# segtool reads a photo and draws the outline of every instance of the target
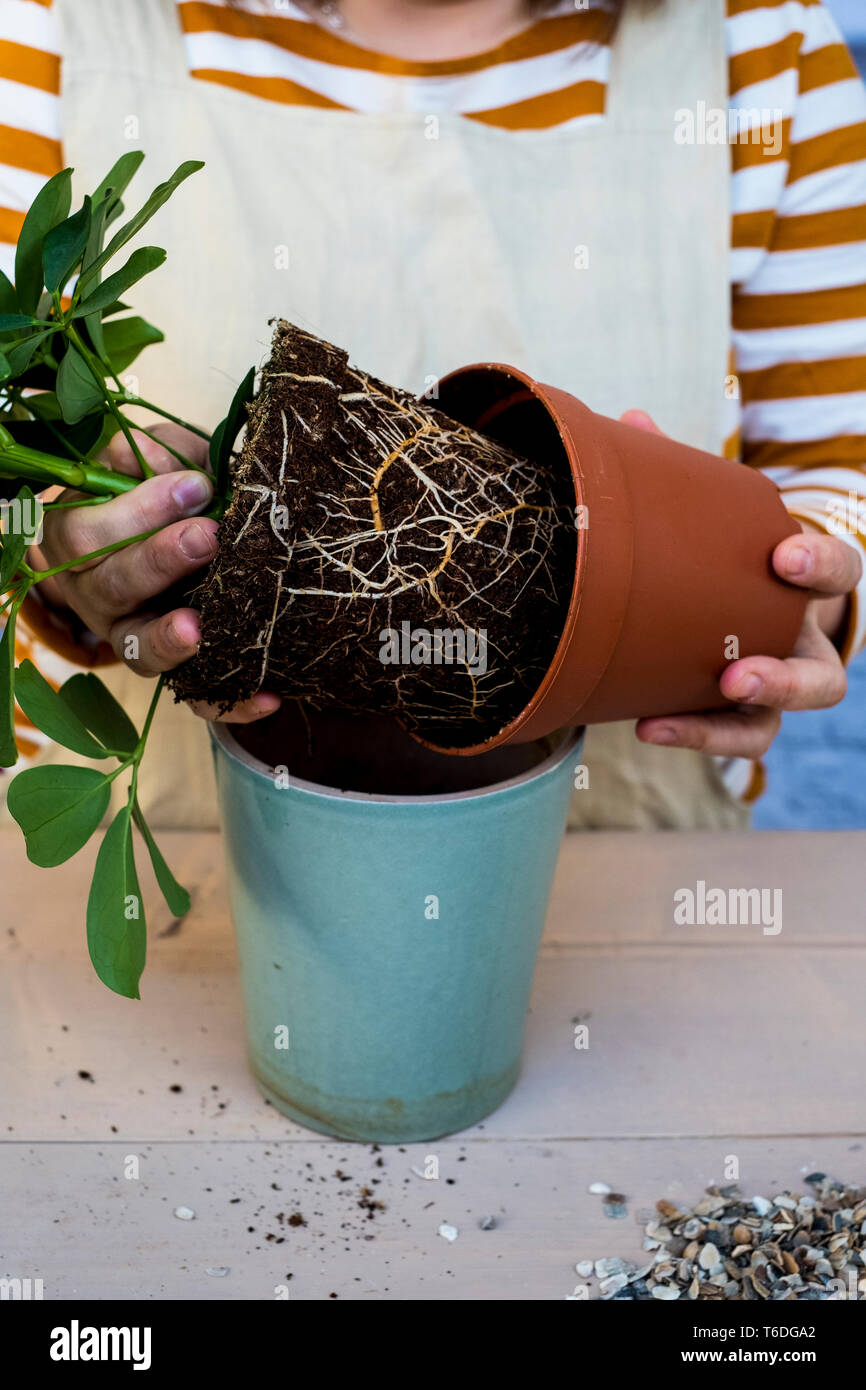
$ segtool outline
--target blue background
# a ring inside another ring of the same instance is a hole
[[[782,732],[766,759],[769,779],[768,790],[755,807],[755,824],[761,828],[866,828],[866,721],[863,716],[866,705],[866,653],[853,662],[849,670],[849,694],[844,702],[832,710],[785,715]],[[825,0],[844,32],[862,72],[866,72],[866,0]]]

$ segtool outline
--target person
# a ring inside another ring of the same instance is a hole
[[[734,457],[769,474],[804,530],[774,551],[775,573],[812,595],[794,655],[785,662],[760,655],[731,663],[721,682],[725,711],[590,729],[585,754],[591,790],[575,794],[572,825],[741,827],[762,784],[761,759],[780,725],[780,711],[827,707],[845,695],[844,664],[864,646],[861,507],[866,498],[866,95],[837,28],[821,0],[586,0],[342,0],[331,2],[165,0],[0,0],[3,267],[9,272],[21,216],[45,177],[72,163],[80,193],[94,186],[124,147],[143,147],[162,178],[183,157],[204,157],[206,166],[159,215],[169,264],[137,288],[135,306],[167,333],[141,360],[141,394],[213,429],[235,384],[265,350],[267,319],[282,315],[345,347],[362,367],[418,392],[450,368],[478,359],[506,360],[580,396],[593,408]],[[210,494],[198,476],[177,477],[173,456],[141,435],[138,442],[158,476],[101,508],[51,514],[42,553],[52,565],[155,526],[154,537],[42,586],[28,608],[20,648],[58,680],[76,663],[94,665],[127,706],[143,707],[150,678],[195,652],[198,618],[190,607],[159,614],[159,594],[213,558],[217,524],[200,518]],[[163,700],[140,792],[155,826],[216,823],[204,726]],[[264,690],[227,717],[258,720],[279,703]],[[22,722],[21,751],[36,761],[60,756]],[[113,468],[134,472],[130,452],[118,436],[108,451]],[[202,443],[184,436],[184,449],[202,459]]]

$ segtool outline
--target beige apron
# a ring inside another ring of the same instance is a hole
[[[371,115],[278,105],[189,76],[174,0],[58,0],[62,29],[62,135],[79,196],[94,187],[124,148],[143,148],[149,157],[126,197],[131,209],[183,159],[204,158],[207,167],[184,185],[135,243],[166,246],[168,263],[130,292],[134,308],[165,330],[166,344],[148,350],[135,366],[140,393],[204,427],[215,426],[242,374],[267,356],[270,317],[281,315],[348,349],[359,366],[417,392],[455,366],[487,358],[508,361],[614,415],[633,405],[647,409],[671,435],[714,451],[721,447],[729,316],[729,150],[724,146],[674,143],[674,113],[679,108],[727,107],[723,0],[670,0],[655,13],[628,5],[613,49],[607,118],[582,128],[510,133],[457,116],[414,113]],[[744,823],[747,812],[727,793],[713,759],[638,745],[631,724],[593,728],[584,755],[590,786],[574,795],[573,824],[616,826],[732,826]],[[141,801],[155,826],[210,826],[217,822],[206,726],[165,697],[142,773]],[[140,720],[152,686],[119,667],[103,676]]]

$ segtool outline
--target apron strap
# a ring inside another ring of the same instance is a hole
[[[60,51],[78,53],[78,72],[87,71],[87,53],[93,52],[95,68],[101,72],[109,65],[116,73],[128,73],[157,87],[174,87],[191,82],[176,0],[55,0],[61,30]]]
[[[612,131],[642,133],[668,130],[674,140],[674,113],[681,107],[695,111],[699,102],[707,103],[708,95],[728,91],[726,23],[726,0],[701,0],[701,24],[694,23],[694,0],[669,0],[655,6],[626,5],[612,43],[610,75],[605,113]],[[676,42],[678,59],[676,83],[671,85],[670,47]]]

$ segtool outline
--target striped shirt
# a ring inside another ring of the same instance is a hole
[[[727,0],[726,38],[729,62],[729,129],[738,130],[771,112],[762,140],[731,139],[731,343],[733,363],[730,452],[766,472],[780,487],[790,511],[866,549],[866,92],[834,21],[820,0]],[[317,22],[292,0],[179,1],[177,6],[188,65],[194,79],[238,89],[266,101],[374,113],[410,111],[450,112],[505,129],[538,129],[603,120],[615,18],[609,3],[597,0],[578,10],[567,0],[551,5],[536,22],[490,51],[448,61],[410,62],[371,50]],[[26,210],[43,181],[64,165],[59,95],[63,76],[60,37],[51,0],[0,0],[0,267],[11,275],[15,241]],[[842,655],[848,658],[866,645],[866,577],[854,597]],[[22,654],[38,655],[38,639],[22,625]]]

